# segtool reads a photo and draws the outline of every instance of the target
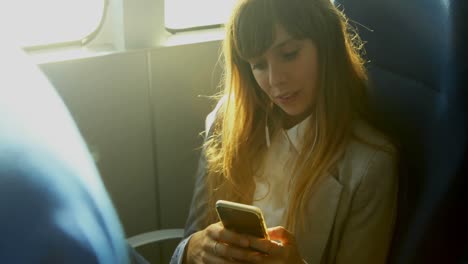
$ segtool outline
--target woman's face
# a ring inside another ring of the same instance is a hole
[[[271,100],[293,119],[302,120],[311,113],[314,105],[317,92],[317,73],[318,75],[317,50],[315,44],[309,39],[299,40],[292,38],[282,26],[277,26],[275,30],[275,38],[270,48],[263,55],[248,60],[255,78],[261,89],[268,95]]]

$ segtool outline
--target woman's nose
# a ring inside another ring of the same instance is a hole
[[[269,65],[269,83],[271,87],[276,87],[280,86],[285,83],[286,79],[286,73],[281,65],[272,63],[272,64]]]

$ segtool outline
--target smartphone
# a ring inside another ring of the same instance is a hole
[[[216,210],[219,217],[225,228],[232,230],[238,233],[246,234],[257,237],[262,238],[269,239],[263,215],[261,209],[257,207],[249,205],[233,202],[222,200],[218,200],[216,203]]]

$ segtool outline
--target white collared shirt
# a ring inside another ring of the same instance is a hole
[[[287,206],[288,206],[291,193],[289,186],[290,181],[293,177],[292,173],[299,153],[303,145],[304,134],[307,130],[308,124],[311,117],[309,116],[299,124],[287,130],[282,130],[281,133],[276,133],[266,154],[261,168],[255,176],[256,189],[254,195],[253,205],[259,207],[263,212],[267,227],[281,226],[285,226],[285,215]]]

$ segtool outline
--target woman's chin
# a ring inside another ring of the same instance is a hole
[[[309,111],[305,110],[301,108],[302,109],[296,108],[281,108],[283,111],[288,117],[289,118],[295,119],[305,117],[309,115],[310,114]]]
[[[294,126],[302,121],[309,115],[304,112],[300,112],[292,111],[287,112],[283,110],[286,115],[285,123],[284,124],[285,128],[289,128]]]

